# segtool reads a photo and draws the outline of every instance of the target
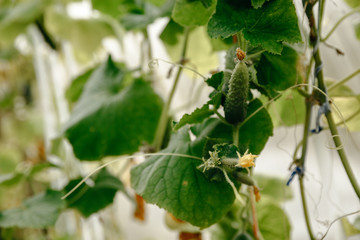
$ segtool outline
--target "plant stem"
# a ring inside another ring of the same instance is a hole
[[[238,125],[233,125],[233,144],[237,147],[239,147],[239,132],[240,124],[236,124]]]
[[[358,185],[354,174],[349,163],[346,155],[340,138],[332,116],[331,112],[329,112],[325,114],[333,139],[335,145],[340,158],[344,168],[353,187],[353,188],[357,195],[360,200],[360,190]]]
[[[305,99],[306,111],[305,120],[303,133],[302,148],[301,156],[299,160],[296,164],[303,167],[304,165],[305,160],[307,151],[309,132],[310,132],[310,128],[311,112],[312,104],[309,100],[308,98]],[[311,240],[315,239],[313,234],[312,231],[310,221],[309,219],[307,206],[303,183],[303,175],[299,174],[299,182],[301,197],[304,215],[307,229],[308,232]],[[294,155],[294,160],[295,162],[297,149],[296,148]]]
[[[312,105],[309,99],[305,99],[306,112],[305,117],[304,127],[303,132],[302,149],[301,156],[299,160],[299,166],[304,166],[305,159],[306,157],[308,142],[308,140],[310,129],[311,111]]]
[[[299,178],[299,182],[301,197],[303,209],[304,214],[307,228],[309,236],[311,240],[315,240],[315,238],[312,232],[311,227],[310,221],[307,209],[306,197],[305,194],[303,182],[303,178],[301,175]]]
[[[254,236],[255,240],[262,240],[263,238],[259,229],[258,221],[257,220],[255,202],[254,192],[254,188],[253,186],[249,186],[248,188],[250,200],[251,207],[251,211],[253,223],[253,228]]]
[[[325,37],[320,40],[322,41],[326,41],[332,34],[337,28],[345,19],[351,15],[360,11],[360,7],[358,7],[354,9],[346,14],[341,18],[338,21],[330,31]]]
[[[168,118],[168,114],[173,97],[179,81],[183,68],[179,67],[170,93],[161,114],[153,144],[153,146],[156,152],[160,150],[161,148],[167,125]],[[184,40],[180,62],[185,58],[188,40],[189,33],[189,29],[186,28],[184,34]]]
[[[346,155],[340,138],[335,124],[332,116],[332,112],[330,111],[325,114],[333,139],[335,145],[340,158],[344,168],[353,187],[359,199],[360,199],[360,190],[355,177],[353,173],[349,163]],[[324,78],[322,69],[317,73],[318,85],[319,89],[326,93],[327,92],[326,87],[324,82]],[[319,49],[318,47],[314,55],[315,62],[315,66],[320,66],[321,64],[321,59]],[[326,96],[322,95],[320,103],[323,104],[326,100]]]
[[[328,89],[329,92],[333,90],[339,86],[343,85],[345,83],[350,80],[358,74],[360,73],[360,68],[354,72],[340,81],[337,82],[331,85]]]
[[[242,32],[238,32],[236,36],[237,36],[238,42],[240,49],[244,51],[245,53],[246,51],[246,40],[245,40]]]

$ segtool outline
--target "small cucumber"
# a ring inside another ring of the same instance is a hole
[[[229,82],[229,90],[226,96],[224,107],[225,114],[225,118],[229,123],[234,124],[241,122],[245,119],[247,112],[247,97],[249,89],[249,75],[247,67],[244,62],[240,62],[236,64],[230,79]]]

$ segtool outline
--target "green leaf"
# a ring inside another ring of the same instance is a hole
[[[131,183],[136,192],[144,198],[146,202],[155,204],[171,213],[177,218],[181,219],[199,227],[207,227],[220,220],[223,216],[230,208],[234,200],[234,195],[231,188],[227,182],[223,181],[221,182],[208,180],[202,172],[196,168],[203,162],[200,160],[175,156],[155,156],[149,158],[143,163],[135,167],[131,171]],[[202,158],[202,149],[204,145],[205,138],[200,137],[193,141],[190,140],[188,129],[184,128],[173,135],[167,148],[162,151],[164,153],[173,153],[191,155]]]
[[[162,106],[162,101],[159,96],[155,94],[149,83],[140,78],[133,80],[129,79],[127,74],[124,69],[120,69],[114,65],[113,61],[109,57],[108,61],[96,68],[85,85],[83,92],[79,100],[75,106],[69,120],[65,126],[65,135],[69,140],[73,147],[75,155],[82,160],[96,160],[106,156],[113,155],[130,154],[136,152],[141,144],[145,142],[151,143],[153,140]]]
[[[356,95],[358,96],[338,97],[332,97],[333,103],[334,106],[335,104],[337,108],[332,108],[333,110],[333,114],[334,120],[336,124],[343,124],[345,119],[346,124],[346,128],[347,127],[349,131],[360,131],[360,95]],[[341,116],[337,110],[336,109],[341,109]]]
[[[138,29],[142,29],[146,28],[149,24],[153,23],[156,19],[163,17],[170,16],[175,2],[175,0],[167,0],[165,4],[164,4],[160,7],[158,7],[148,2],[145,2],[142,11],[137,11],[133,13],[129,13],[125,15],[121,18],[121,22],[124,27],[128,30]]]
[[[257,75],[258,83],[264,86],[273,90],[284,90],[294,85],[299,81],[298,77],[299,75],[297,70],[298,56],[297,52],[289,47],[285,46],[281,54],[282,55],[275,55],[268,53],[264,53],[261,58],[257,66]]]
[[[353,90],[353,89],[343,84],[342,85],[338,85],[338,86],[329,90],[328,89],[328,94],[332,97],[349,97],[354,96],[356,95]],[[325,82],[326,86],[330,86],[336,83],[336,81],[332,80],[326,80]]]
[[[221,90],[219,88],[223,81],[224,76],[224,72],[222,71],[217,73],[216,73],[211,76],[211,78],[206,79],[205,82],[206,82],[208,86],[212,87],[217,90]]]
[[[270,1],[268,0],[251,0],[251,3],[254,8],[258,8],[262,6],[265,2],[266,1]]]
[[[304,98],[299,92],[295,90],[290,90],[292,91],[287,91],[283,93],[283,95],[269,106],[268,110],[271,116],[273,123],[275,127],[282,126],[291,126],[299,124],[302,124],[305,117],[305,109]]]
[[[268,139],[272,134],[273,127],[270,116],[264,107],[260,110],[244,124],[240,127],[239,132],[239,148],[242,155],[248,148],[250,153],[255,154],[259,154],[264,147]],[[229,143],[232,143],[232,128],[229,126],[223,123],[218,119],[210,118],[202,123],[191,127],[193,134],[199,137],[199,136],[225,140]],[[259,109],[262,105],[260,100],[256,99],[251,101],[248,107],[247,117]],[[257,131],[256,129],[261,129],[261,131]]]
[[[203,1],[195,0],[176,0],[172,15],[173,20],[183,26],[189,26],[189,27],[205,25],[215,10],[217,0],[201,0]]]
[[[22,203],[21,207],[7,210],[0,212],[0,226],[6,228],[10,227],[29,228],[43,228],[48,227],[54,225],[60,213],[60,211],[63,207],[64,203],[61,199],[62,193],[57,191],[47,190],[47,191],[39,194],[26,200]]]
[[[209,109],[209,104],[205,104],[200,108],[196,108],[191,114],[187,114],[183,115],[179,122],[176,124],[175,124],[173,128],[175,131],[179,129],[187,124],[201,123],[204,120],[212,115],[213,115],[213,111]]]
[[[176,45],[180,40],[181,36],[184,32],[184,27],[181,26],[171,19],[170,20],[162,32],[160,36],[160,38],[165,44],[169,46]]]
[[[256,212],[258,220],[258,224],[262,235],[264,239],[279,240],[289,240],[290,238],[291,225],[284,211],[275,203],[263,197],[256,206]]]
[[[117,35],[111,22],[105,18],[99,17],[100,18],[80,19],[76,19],[72,18],[66,14],[66,12],[58,10],[59,9],[49,8],[45,13],[45,26],[49,33],[62,39],[69,41],[72,45],[74,49],[79,52],[80,56],[84,58],[90,56],[102,46],[102,40],[104,37],[115,36]]]
[[[89,78],[92,74],[94,70],[94,68],[88,70],[74,79],[72,80],[71,84],[67,90],[66,91],[65,96],[67,100],[70,104],[73,104],[77,102],[81,95],[83,91],[83,89]]]
[[[0,43],[7,45],[12,44],[16,37],[21,33],[25,32],[28,25],[34,22],[43,12],[45,8],[49,3],[49,0],[35,0],[31,1],[24,1],[15,5],[13,8],[5,8],[1,10],[5,10],[0,12]]]
[[[273,135],[273,127],[271,118],[267,110],[263,108],[258,112],[243,125],[241,127],[239,131],[239,145],[246,149],[249,149],[249,152],[253,154],[260,154],[266,143],[269,137]],[[260,100],[256,99],[249,103],[248,109],[247,116],[248,117],[253,113],[263,106]],[[261,129],[261,131],[255,130],[257,129]]]
[[[350,223],[348,219],[345,217],[343,218],[341,218],[341,222],[346,236],[349,237],[351,236],[360,234],[360,229],[356,228],[356,226],[355,225]]]
[[[246,40],[247,39],[254,46],[260,45],[266,50],[273,53],[281,53],[283,47],[282,42],[294,43],[302,40],[298,26],[298,20],[296,14],[295,8],[292,1],[286,0],[273,0],[264,4],[261,8],[255,9],[246,1],[223,0],[219,0],[217,4],[216,11],[208,23],[208,32],[211,37],[215,38],[220,37],[225,38],[242,31]]]
[[[255,175],[255,179],[258,185],[258,186],[261,190],[261,195],[270,197],[277,202],[288,200],[292,199],[293,195],[291,189],[292,188],[287,187],[285,182],[281,179],[280,178],[263,175]]]
[[[208,104],[210,104],[214,106],[214,110],[217,110],[219,108],[222,101],[223,95],[221,91],[214,90],[209,96],[210,100],[209,99]]]
[[[100,172],[91,178],[92,181],[91,184],[83,184],[76,190],[70,195],[66,199],[68,207],[78,209],[84,217],[88,217],[92,214],[95,213],[104,208],[112,203],[115,195],[118,190],[125,192],[124,184],[117,178],[111,175],[106,169],[102,169]],[[73,180],[64,188],[68,192],[74,188],[83,178],[78,178],[80,179]]]
[[[353,225],[356,229],[360,230],[360,216],[357,216],[353,224]]]
[[[218,156],[220,159],[223,158],[238,158],[237,154],[238,150],[238,149],[235,145],[231,144],[224,143],[220,144],[217,144],[213,146],[214,151],[218,152]]]
[[[71,104],[73,104],[77,102],[83,91],[83,89],[87,81],[92,74],[94,70],[94,68],[88,70],[74,79],[69,87],[66,91],[66,94],[65,94],[67,101]]]
[[[345,0],[345,1],[350,7],[355,8],[360,6],[360,2],[357,0]]]

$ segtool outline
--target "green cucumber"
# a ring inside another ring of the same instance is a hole
[[[247,97],[249,89],[249,75],[248,70],[246,65],[243,61],[236,64],[230,79],[229,82],[229,90],[226,96],[224,107],[225,114],[225,118],[229,123],[234,124],[241,122],[245,119],[247,112]]]

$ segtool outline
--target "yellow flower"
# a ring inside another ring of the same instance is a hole
[[[255,166],[254,160],[258,157],[258,155],[248,154],[248,150],[247,149],[242,158],[239,152],[237,152],[237,154],[239,158],[238,163],[235,165],[243,168],[247,168],[250,167]]]

